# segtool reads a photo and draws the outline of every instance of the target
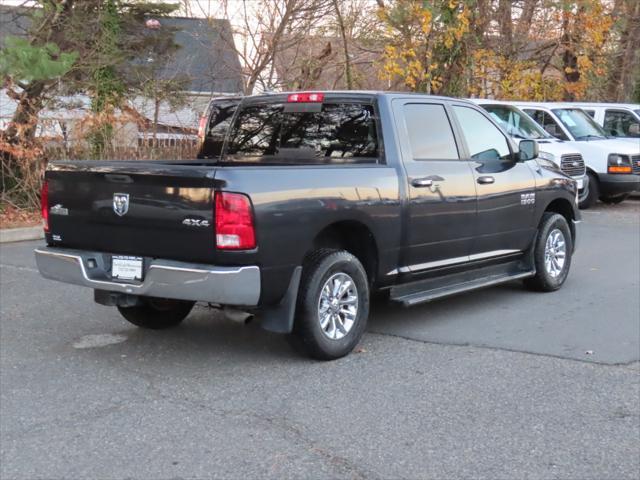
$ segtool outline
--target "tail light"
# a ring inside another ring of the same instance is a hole
[[[215,223],[216,245],[217,249],[230,250],[246,250],[256,248],[256,243],[255,230],[252,206],[249,197],[243,194],[224,192],[215,192]]]
[[[315,92],[301,92],[299,93],[295,93],[289,94],[287,98],[287,102],[292,103],[319,103],[323,102],[324,98],[324,94]]]
[[[48,189],[48,181],[44,180],[41,190],[41,212],[43,223],[44,230],[47,234],[49,231],[49,212]]]
[[[201,140],[205,138],[206,129],[207,121],[207,116],[203,115],[200,118],[199,122],[198,133],[198,138],[201,139]]]

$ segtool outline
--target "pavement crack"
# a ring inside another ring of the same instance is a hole
[[[432,345],[468,348],[475,348],[493,351],[516,353],[540,357],[550,358],[604,367],[623,367],[632,369],[636,364],[640,366],[640,360],[633,360],[629,362],[613,363],[598,362],[593,360],[586,360],[547,353],[536,352],[509,348],[478,344],[474,344],[469,342],[442,342],[431,340],[427,340],[412,338],[404,335],[368,330],[368,334],[391,337],[413,342]]]
[[[0,263],[0,267],[3,268],[7,268],[16,270],[21,271],[25,271],[34,273],[38,273],[40,272],[36,269],[29,267],[15,265],[9,264]]]

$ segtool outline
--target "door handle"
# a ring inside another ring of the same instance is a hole
[[[417,188],[431,187],[433,184],[433,180],[429,178],[417,178],[411,180],[411,185]]]
[[[492,176],[481,176],[477,178],[477,183],[482,184],[492,184],[495,182],[495,178]]]
[[[415,178],[411,180],[411,185],[417,188],[432,187],[435,181],[444,181],[444,178],[436,175],[432,175],[427,177]]]

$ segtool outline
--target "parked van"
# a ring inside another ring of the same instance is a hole
[[[604,129],[607,134],[615,137],[632,138],[637,139],[640,146],[640,104],[596,103],[575,103],[574,105],[580,107],[587,113]]]
[[[579,204],[587,200],[589,191],[588,178],[585,163],[579,149],[570,142],[561,141],[550,135],[523,111],[505,102],[485,99],[470,99],[488,112],[494,120],[498,122],[517,143],[524,139],[537,141],[539,148],[539,160],[552,163],[564,173],[576,180],[579,190]]]
[[[580,150],[586,165],[589,179],[589,192],[586,199],[582,202],[582,208],[587,208],[592,205],[599,199],[606,203],[620,203],[631,193],[640,189],[640,143],[633,139],[608,137],[605,131],[586,113],[580,108],[570,103],[507,102],[524,111],[549,133],[560,140],[569,141]]]

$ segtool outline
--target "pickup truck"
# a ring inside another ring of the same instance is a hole
[[[176,326],[188,315],[195,302],[205,302],[233,313],[246,312],[255,315],[266,330],[288,334],[293,343],[315,359],[333,359],[346,355],[356,346],[366,327],[372,293],[384,292],[391,301],[408,306],[521,278],[529,288],[548,292],[560,288],[567,278],[575,246],[579,219],[576,182],[557,168],[537,161],[537,143],[525,139],[517,146],[487,112],[467,101],[418,94],[350,91],[346,92],[298,92],[229,99],[212,107],[203,129],[209,146],[197,161],[76,161],[51,163],[46,171],[41,200],[47,244],[34,252],[43,277],[91,288],[98,303],[117,307],[125,319],[140,327],[156,329]]]

